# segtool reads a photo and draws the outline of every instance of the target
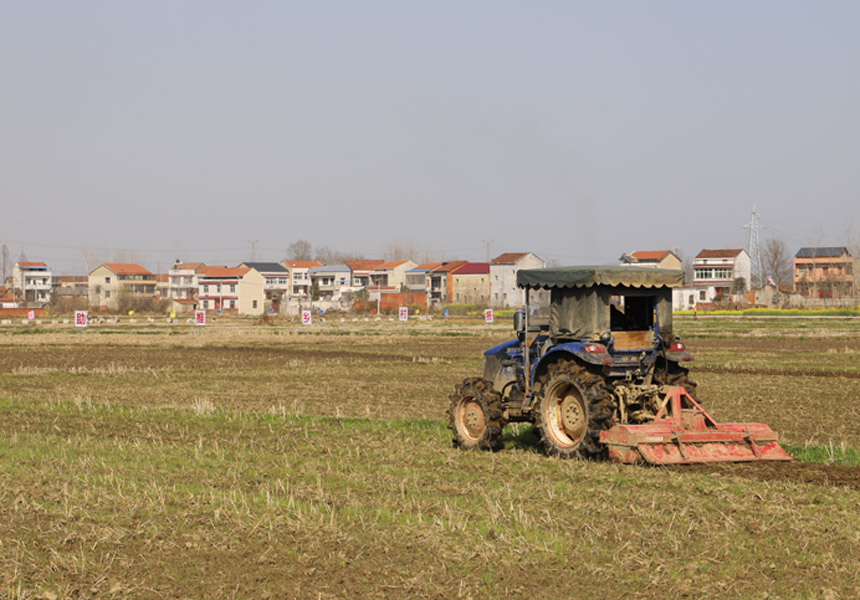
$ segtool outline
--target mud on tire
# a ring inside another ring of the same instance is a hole
[[[453,446],[464,449],[498,450],[501,446],[501,436],[504,425],[500,394],[493,389],[492,383],[481,378],[468,378],[455,387],[455,391],[449,396],[451,403],[448,410],[449,426],[453,433]]]
[[[599,433],[612,427],[615,402],[603,379],[575,362],[563,360],[549,366],[546,372],[540,377],[536,386],[536,407],[534,423],[546,452],[550,455],[562,458],[601,459],[608,457],[606,447],[599,442]]]
[[[696,393],[697,383],[690,379],[688,374],[688,370],[675,362],[667,362],[663,357],[659,358],[654,371],[654,383],[661,385],[672,385],[684,387],[687,393],[694,398],[701,404],[701,402]]]

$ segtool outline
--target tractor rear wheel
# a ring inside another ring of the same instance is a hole
[[[613,399],[606,387],[604,380],[573,361],[562,360],[549,366],[546,373],[539,378],[535,416],[535,425],[546,452],[550,455],[562,458],[598,459],[607,457],[606,447],[599,442],[599,433],[613,426]]]
[[[481,378],[468,378],[458,385],[450,396],[451,403],[448,411],[449,427],[453,432],[453,446],[464,449],[498,450],[501,445],[501,435],[504,424],[500,394],[493,389],[492,383]]]
[[[675,362],[668,362],[659,357],[654,373],[654,382],[660,385],[671,385],[683,387],[689,395],[696,399],[697,402],[701,403],[696,394],[697,383],[690,379],[688,373],[688,369]]]

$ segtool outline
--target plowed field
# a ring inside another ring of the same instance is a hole
[[[509,336],[508,324],[432,323],[374,323],[259,326],[226,323],[200,331],[185,327],[93,327],[82,334],[59,327],[28,331],[21,327],[0,329],[0,598],[369,598],[628,597],[851,598],[860,596],[860,467],[826,462],[850,456],[860,445],[860,342],[854,321],[717,322],[701,319],[677,323],[697,361],[693,369],[702,401],[719,420],[768,422],[791,450],[817,449],[825,461],[656,468],[553,460],[543,456],[528,425],[508,426],[501,453],[454,451],[443,417],[455,382],[480,372],[482,351]]]

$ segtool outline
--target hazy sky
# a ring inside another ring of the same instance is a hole
[[[393,243],[412,244],[426,258],[483,260],[489,253],[526,250],[563,264],[612,263],[624,251],[678,248],[689,257],[703,248],[744,247],[753,203],[766,226],[760,236],[784,238],[793,254],[800,245],[844,245],[860,228],[860,1],[482,2],[287,2],[283,1],[3,2],[0,6],[0,236],[12,255],[47,261],[57,273],[84,272],[84,256],[99,262],[132,256],[152,270],[166,270],[175,258],[231,265],[248,258],[254,240],[257,260],[280,260],[295,239],[375,258]]]

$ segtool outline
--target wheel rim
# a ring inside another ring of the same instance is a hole
[[[544,420],[547,432],[557,446],[565,448],[571,448],[577,446],[586,435],[588,424],[588,416],[578,390],[572,386],[560,386],[550,395],[548,405],[545,409]]]
[[[463,435],[472,440],[476,440],[480,438],[485,428],[485,421],[483,409],[479,403],[473,400],[468,400],[461,403],[459,411],[459,421]]]

